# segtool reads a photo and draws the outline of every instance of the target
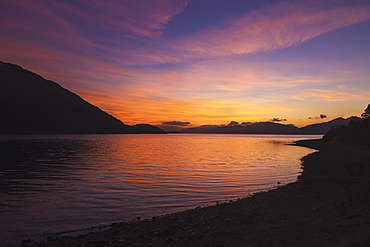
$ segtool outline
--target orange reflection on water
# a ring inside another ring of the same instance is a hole
[[[285,140],[281,142],[273,141],[265,136],[237,135],[209,135],[174,134],[165,136],[147,135],[122,135],[117,139],[100,142],[101,153],[89,158],[94,160],[90,161],[96,165],[93,173],[89,175],[89,181],[93,180],[97,183],[112,184],[116,191],[124,190],[129,187],[137,194],[148,196],[182,195],[185,197],[192,197],[191,192],[204,194],[209,202],[220,200],[226,197],[240,197],[257,191],[274,187],[278,182],[283,184],[295,181],[301,166],[300,158],[308,153],[308,149],[282,145],[290,140]]]
[[[4,166],[2,171],[1,210],[8,213],[0,214],[1,230],[10,239],[22,238],[31,232],[37,235],[62,231],[66,229],[79,229],[124,219],[132,219],[138,216],[147,217],[217,203],[215,202],[246,196],[251,193],[275,187],[279,181],[282,184],[295,181],[301,166],[300,158],[312,151],[306,148],[283,145],[294,140],[310,138],[306,136],[227,135],[213,134],[206,135],[196,134],[169,134],[167,135],[103,135],[17,136],[13,139],[0,142],[4,155],[0,156],[0,161]],[[8,229],[16,229],[15,233]]]

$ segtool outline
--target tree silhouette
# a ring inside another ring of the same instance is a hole
[[[365,119],[368,119],[370,116],[370,103],[368,106],[364,111],[365,112],[361,114],[361,117]]]
[[[348,126],[334,126],[325,134],[323,138],[330,141],[341,141],[359,144],[363,144],[370,145],[370,103],[361,115],[362,119],[356,120],[351,120]]]

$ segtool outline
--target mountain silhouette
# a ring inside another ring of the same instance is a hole
[[[161,133],[159,134],[167,133],[166,131],[162,130],[162,129],[152,125],[148,124],[138,124],[131,127],[135,130],[136,130],[136,133],[147,134],[153,134]]]
[[[321,135],[326,133],[331,127],[339,125],[348,125],[351,120],[358,120],[358,117],[351,117],[347,119],[341,118],[337,118],[327,122],[315,124],[313,124],[300,128],[290,124],[286,125],[278,123],[270,122],[260,122],[245,124],[238,125],[218,126],[208,125],[190,128],[185,128],[178,132],[185,133],[203,133],[242,134],[312,134]]]
[[[350,121],[353,120],[358,120],[361,118],[355,117],[350,117],[346,119],[340,117],[338,118],[337,118],[327,122],[309,125],[304,127],[300,128],[300,132],[304,134],[324,134],[326,133],[334,126],[349,125]]]
[[[247,125],[243,125],[227,126],[214,128],[207,131],[209,133],[225,133],[246,134],[294,134],[298,133],[299,129],[296,127],[292,125],[285,125],[277,123],[267,122],[258,122],[260,123],[256,123]]]
[[[46,79],[17,65],[8,63],[0,62],[0,134],[116,134],[139,133],[166,133],[162,130],[153,126],[130,126],[125,124],[119,120],[86,101],[76,94],[71,92],[52,81]]]
[[[361,115],[362,118],[352,118],[348,125],[340,125],[334,126],[324,135],[323,139],[330,141],[339,141],[358,144],[366,145],[370,145],[370,103]]]
[[[200,125],[202,126],[195,127],[185,128],[178,131],[178,132],[185,133],[206,133],[207,131],[220,127],[217,125]]]

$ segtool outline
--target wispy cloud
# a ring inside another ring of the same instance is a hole
[[[116,1],[83,0],[76,2],[72,2],[53,0],[39,0],[35,1],[13,0],[11,1],[5,0],[4,4],[17,9],[22,9],[31,14],[34,13],[40,15],[39,21],[44,16],[50,19],[50,21],[56,23],[61,26],[66,30],[72,31],[76,28],[85,33],[106,34],[110,34],[110,32],[117,32],[117,34],[129,37],[153,37],[160,36],[163,30],[173,17],[182,12],[190,0],[158,0],[154,1],[150,0],[132,1],[125,0]],[[14,15],[19,19],[21,16]],[[111,38],[108,36],[101,38]]]
[[[215,56],[228,56],[238,54],[247,54],[286,48],[304,42],[327,32],[370,19],[370,6],[351,6],[319,8],[311,7],[315,5],[302,2],[283,1],[246,14],[230,20],[221,26],[206,28],[195,35],[167,40],[161,36],[163,31],[173,18],[184,10],[190,0],[124,1],[89,1],[85,0],[74,3],[62,2],[55,0],[30,2],[19,0],[5,2],[14,13],[12,17],[9,13],[0,25],[11,35],[17,33],[16,38],[19,42],[23,41],[28,43],[30,38],[20,37],[17,30],[32,34],[35,44],[64,51],[68,51],[86,56],[94,56],[95,59],[109,61],[123,66],[134,65],[144,65],[188,62],[200,58],[211,58]]]
[[[345,92],[340,90],[318,89],[310,89],[312,90],[305,91],[294,97],[296,99],[302,100],[307,98],[314,97],[327,101],[344,101],[357,100],[369,98],[370,94],[369,92],[359,92],[355,93]]]
[[[159,0],[153,1],[149,0],[135,1],[107,1],[85,0],[74,2],[51,0],[43,0],[31,1],[17,0],[11,1],[5,0],[0,5],[0,9],[2,5],[7,10],[2,13],[0,25],[3,34],[0,38],[0,42],[15,41],[24,45],[21,50],[14,49],[10,44],[8,50],[21,54],[27,51],[27,45],[43,47],[47,54],[57,50],[67,53],[60,58],[71,61],[73,57],[68,57],[68,53],[78,54],[82,56],[111,62],[122,65],[142,64],[151,61],[158,63],[173,61],[176,56],[167,52],[165,48],[160,45],[162,41],[160,39],[164,29],[174,16],[182,12],[190,0]]]
[[[325,33],[336,29],[367,20],[370,18],[370,8],[361,6],[335,7],[323,9],[314,8],[310,3],[287,1],[268,6],[262,9],[235,19],[231,20],[222,27],[215,27],[208,30],[204,30],[194,36],[184,39],[177,47],[192,53],[188,56],[201,56],[205,57],[212,56],[226,56],[236,54],[248,54],[252,53],[286,48],[301,43]]]

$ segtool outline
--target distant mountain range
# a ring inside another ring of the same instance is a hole
[[[47,80],[38,75],[13,64],[0,62],[0,134],[117,134],[140,133],[167,133],[161,129],[151,125],[146,124],[142,124],[131,126],[125,124],[119,120],[86,101],[77,95],[69,91],[53,81]]]
[[[305,134],[325,134],[331,127],[336,126],[345,125],[349,125],[349,124],[351,120],[356,121],[360,120],[360,118],[353,116],[346,119],[340,117],[327,122],[309,125],[301,128],[300,127],[300,131]]]
[[[192,128],[188,128],[178,129],[178,132],[183,133],[211,133],[234,134],[316,134],[318,135],[325,134],[331,127],[339,125],[348,125],[351,120],[358,120],[358,117],[351,117],[346,119],[342,118],[337,118],[327,122],[309,125],[301,128],[299,128],[293,125],[286,125],[278,123],[270,122],[260,122],[245,124],[229,126],[222,126],[206,125]]]

